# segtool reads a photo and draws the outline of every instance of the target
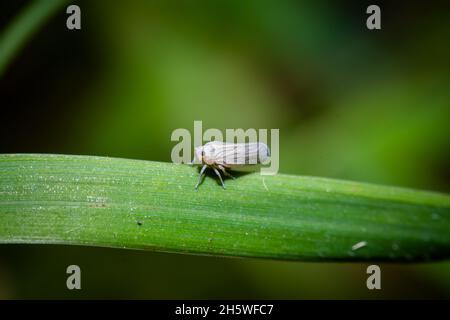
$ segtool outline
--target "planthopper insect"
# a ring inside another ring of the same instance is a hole
[[[212,168],[217,176],[218,176],[223,187],[225,189],[224,183],[220,173],[218,170],[222,171],[224,175],[234,179],[234,177],[225,170],[227,169],[234,170],[249,167],[253,167],[260,164],[265,164],[269,159],[270,155],[270,151],[267,145],[261,142],[249,143],[228,143],[216,141],[212,141],[205,144],[205,145],[195,148],[195,155],[202,166],[200,173],[198,182],[195,187],[196,191],[201,182],[206,169],[208,167]]]

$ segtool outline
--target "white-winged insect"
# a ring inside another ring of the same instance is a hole
[[[207,167],[212,168],[216,174],[218,176],[223,187],[225,189],[224,183],[219,171],[222,171],[224,175],[234,179],[234,177],[225,170],[227,169],[234,170],[257,166],[258,165],[267,163],[270,156],[270,151],[267,145],[261,142],[249,143],[228,143],[216,141],[212,141],[205,144],[205,145],[195,148],[195,155],[202,167],[200,171],[199,180],[195,187],[197,191]],[[193,162],[195,164],[195,158]]]

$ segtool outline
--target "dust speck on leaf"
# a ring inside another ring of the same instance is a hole
[[[357,243],[352,246],[352,250],[354,251],[362,248],[366,246],[367,246],[367,242],[365,241],[361,241]]]

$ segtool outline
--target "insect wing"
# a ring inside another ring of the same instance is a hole
[[[215,142],[214,146],[215,150],[214,155],[216,163],[223,164],[229,166],[235,166],[254,165],[259,164],[267,160],[269,154],[267,146],[263,143],[239,143],[235,144],[229,143],[223,143]]]

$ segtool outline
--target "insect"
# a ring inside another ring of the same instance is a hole
[[[216,141],[212,141],[205,144],[205,145],[195,148],[195,155],[202,166],[200,173],[198,182],[195,187],[196,191],[200,184],[204,175],[205,171],[208,167],[213,169],[215,173],[219,178],[223,188],[226,188],[219,170],[226,176],[235,179],[226,169],[238,169],[247,166],[253,166],[267,162],[270,156],[270,151],[267,145],[261,142],[249,143],[228,143]]]

